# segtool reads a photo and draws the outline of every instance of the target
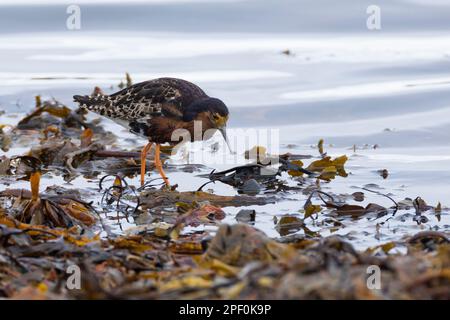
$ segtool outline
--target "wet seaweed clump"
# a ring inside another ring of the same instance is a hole
[[[200,172],[196,186],[163,188],[159,179],[148,179],[144,186],[133,186],[133,179],[140,169],[140,154],[135,149],[125,150],[115,135],[102,129],[97,120],[89,120],[81,109],[73,110],[55,100],[44,101],[36,96],[36,107],[15,126],[0,126],[0,149],[12,151],[17,146],[26,151],[22,154],[0,156],[0,177],[5,187],[0,190],[0,298],[15,299],[450,299],[450,244],[448,227],[429,223],[447,218],[449,210],[441,205],[431,206],[418,196],[399,200],[372,184],[354,188],[351,194],[336,191],[332,185],[339,179],[348,179],[347,155],[332,156],[325,151],[323,139],[314,148],[318,151],[315,156],[294,154],[269,155],[263,147],[256,146],[243,155],[250,163],[218,172],[192,164],[183,167],[169,166],[171,171]],[[383,229],[391,222],[409,224],[419,228],[417,232],[384,241]],[[346,227],[365,223],[365,239],[375,238],[378,244],[362,250],[355,245],[354,236]],[[213,183],[225,184],[230,193],[222,196],[207,188]],[[369,271],[376,269],[382,273],[379,283],[372,285]],[[264,212],[268,208],[276,210],[278,202],[289,202],[291,210]],[[83,275],[74,283],[69,276],[75,267]],[[265,214],[264,232],[255,227]],[[390,176],[387,170],[380,173],[385,180]],[[124,87],[132,83],[128,74]],[[41,188],[44,180],[48,187]]]
[[[58,229],[21,223],[13,218],[2,216],[0,220],[0,237],[1,243],[0,258],[0,296],[5,298],[62,299],[266,299],[449,299],[450,271],[450,246],[448,236],[444,234],[418,234],[402,242],[408,249],[408,255],[384,253],[380,255],[377,248],[360,253],[348,242],[338,235],[318,240],[300,240],[290,243],[281,243],[267,237],[263,232],[245,224],[221,225],[214,237],[206,234],[182,235],[169,241],[155,233],[133,234],[101,239],[97,236],[84,236],[75,229]],[[67,269],[74,265],[80,268],[83,275],[77,291],[59,284],[67,281]],[[381,269],[382,274],[380,286],[377,290],[368,286],[368,270],[374,266]]]
[[[4,204],[10,199],[10,206],[6,208],[10,214],[10,216],[23,223],[27,223],[33,225],[43,225],[51,227],[62,227],[66,228],[73,227],[77,225],[88,226],[93,226],[97,220],[92,206],[73,195],[69,194],[64,195],[44,194],[39,194],[39,185],[41,173],[38,171],[31,174],[30,181],[31,187],[31,191],[22,189],[7,189],[0,192],[0,198]]]

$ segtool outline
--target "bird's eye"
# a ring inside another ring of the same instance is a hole
[[[214,114],[213,117],[214,120],[216,121],[220,119],[220,116],[216,114]]]

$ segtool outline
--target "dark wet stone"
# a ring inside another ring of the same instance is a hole
[[[254,210],[243,209],[238,212],[235,217],[238,222],[246,223],[253,222],[255,221],[256,213],[256,211]]]
[[[243,185],[241,187],[240,186],[238,191],[245,194],[250,194],[250,195],[254,194],[258,194],[261,190],[261,186],[255,179],[251,179],[246,181],[245,181]]]

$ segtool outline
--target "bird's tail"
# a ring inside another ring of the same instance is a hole
[[[108,95],[93,95],[89,96],[87,95],[83,96],[79,95],[74,95],[76,96],[73,96],[74,101],[78,103],[80,107],[80,108],[89,110],[95,112],[95,113],[104,114],[106,108],[110,107],[111,102]]]

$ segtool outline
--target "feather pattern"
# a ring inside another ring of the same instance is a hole
[[[160,78],[135,84],[111,95],[106,95],[97,93],[90,96],[74,96],[74,101],[78,102],[80,107],[109,118],[128,129],[132,132],[157,143],[171,142],[172,133],[177,129],[186,129],[193,134],[194,119],[201,119],[203,132],[213,127],[212,114],[219,114],[223,119],[227,119],[228,109],[221,100],[209,97],[202,89],[190,82],[181,79],[169,78]]]
[[[109,118],[121,123],[133,121],[137,121],[144,122],[154,117],[164,116],[168,117],[181,119],[186,108],[194,101],[203,98],[208,97],[203,90],[194,84],[184,80],[172,78],[160,78],[139,83],[124,89],[111,95],[74,96],[74,101],[78,102],[81,107]]]

